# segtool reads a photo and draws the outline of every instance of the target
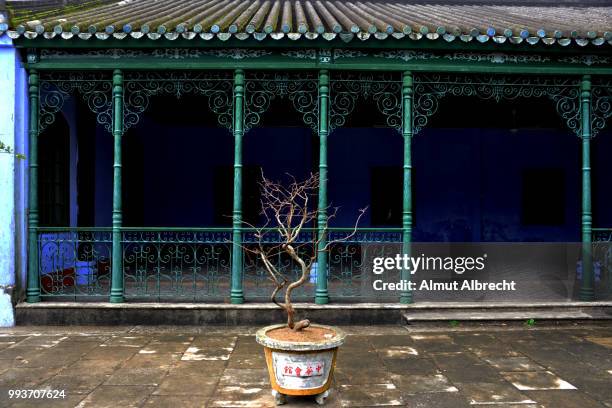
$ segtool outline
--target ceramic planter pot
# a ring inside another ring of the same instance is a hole
[[[346,336],[344,332],[334,327],[312,324],[311,327],[317,327],[329,330],[335,333],[331,338],[315,342],[297,342],[278,340],[270,337],[266,334],[272,330],[282,328],[287,325],[281,324],[264,327],[256,332],[256,341],[264,346],[265,356],[275,401],[279,405],[285,403],[285,395],[303,396],[316,395],[317,404],[323,404],[328,395],[334,372],[338,347],[343,344]]]

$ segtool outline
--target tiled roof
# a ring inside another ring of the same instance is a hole
[[[419,40],[425,38],[430,40],[526,43],[595,45],[612,44],[612,1],[606,0],[577,1],[573,0],[515,0],[510,7],[495,2],[448,0],[430,1],[384,0],[360,1],[311,0],[131,0],[116,1],[90,0],[57,8],[47,7],[42,11],[29,12],[23,7],[16,7],[24,2],[16,0],[6,2],[11,16],[9,24],[0,21],[0,33],[5,30],[13,38],[79,38],[84,39],[133,38],[146,40],[186,38],[192,40],[228,39],[232,37],[243,39],[253,37],[259,40],[288,38],[293,40],[322,38],[332,40],[339,37],[345,41],[353,39],[396,39]]]

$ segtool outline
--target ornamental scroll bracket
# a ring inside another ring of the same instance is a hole
[[[344,126],[348,117],[354,110],[359,99],[366,101],[371,100],[375,103],[377,110],[384,116],[387,125],[401,133],[402,127],[401,78],[395,74],[362,74],[358,75],[343,75],[332,77],[330,83],[330,108],[329,131]]]
[[[547,78],[525,77],[487,76],[420,75],[414,75],[413,114],[413,128],[414,134],[418,133],[427,125],[429,118],[437,112],[441,98],[448,96],[474,96],[482,100],[498,102],[505,100],[514,100],[522,98],[546,97],[551,100],[557,112],[569,129],[577,135],[581,136],[580,105],[580,86],[579,79],[573,78]]]
[[[304,124],[318,134],[318,80],[315,75],[303,73],[295,74],[278,74],[256,73],[247,76],[245,83],[245,100],[244,129],[245,133],[252,128],[257,126],[261,123],[263,115],[268,111],[273,100],[278,99],[287,99],[301,116]]]
[[[218,125],[231,131],[233,124],[233,81],[231,73],[212,73],[186,72],[171,72],[167,73],[155,72],[140,73],[136,72],[130,72],[126,74],[124,82],[124,132],[138,123],[142,115],[148,108],[151,102],[151,97],[159,95],[174,95],[177,99],[185,95],[198,95],[207,97],[208,109],[216,114]]]
[[[604,81],[599,81],[594,83],[592,89],[592,106],[591,137],[594,137],[606,127],[608,119],[612,116],[612,80],[606,80]]]
[[[39,93],[39,111],[39,133],[50,125],[54,123],[57,113],[61,111],[67,99],[78,93],[92,112],[96,114],[97,123],[103,126],[108,132],[112,132],[112,79],[109,73],[63,73],[53,72],[41,74]]]

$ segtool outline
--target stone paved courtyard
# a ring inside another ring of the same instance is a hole
[[[431,327],[420,328],[396,326],[344,327],[350,336],[340,352],[334,390],[327,403],[329,407],[391,406],[457,408],[472,406],[496,408],[575,407],[612,407],[612,324],[529,328],[525,326]],[[137,327],[20,327],[0,330],[0,406],[5,407],[225,407],[273,407],[263,353],[252,337],[256,328],[186,327]],[[65,390],[66,399],[26,400],[8,399],[8,389],[44,389]],[[290,399],[288,406],[315,406],[313,398]]]

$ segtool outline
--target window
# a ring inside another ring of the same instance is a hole
[[[565,193],[565,174],[564,169],[554,168],[549,168],[545,169],[524,169],[522,176],[522,212],[521,217],[523,225],[547,225],[551,226],[562,225],[565,223],[565,209],[566,204]]]

